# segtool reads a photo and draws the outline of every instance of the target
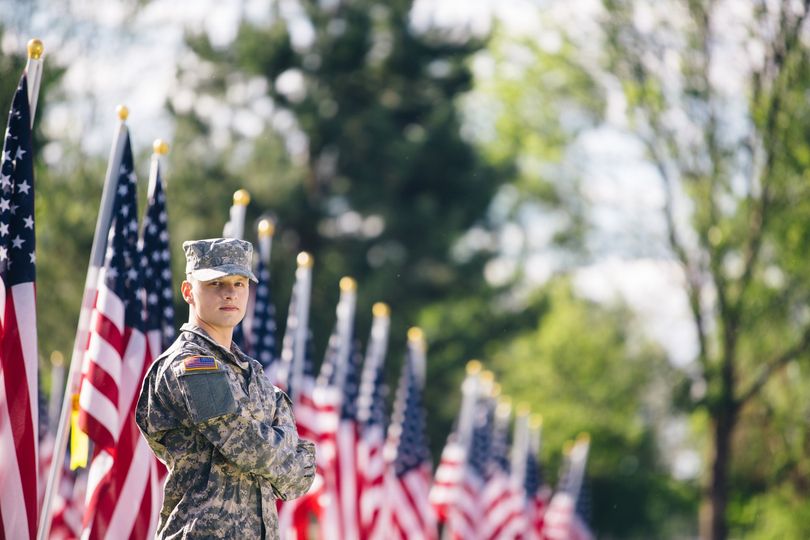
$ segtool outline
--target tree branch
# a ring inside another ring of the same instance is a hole
[[[760,392],[772,375],[788,363],[796,358],[810,347],[810,324],[803,332],[800,340],[794,346],[768,362],[760,371],[758,375],[746,390],[742,392],[735,402],[737,408],[741,407]]]

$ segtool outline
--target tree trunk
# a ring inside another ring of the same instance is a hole
[[[714,438],[714,452],[708,497],[709,502],[707,521],[704,525],[701,537],[705,539],[718,540],[725,540],[728,536],[728,527],[726,513],[729,495],[729,474],[731,454],[731,442],[736,416],[733,405],[724,403],[715,423]]]

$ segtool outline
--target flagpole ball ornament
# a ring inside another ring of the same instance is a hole
[[[169,144],[161,139],[156,139],[153,143],[153,153],[160,155],[167,155],[169,151]]]
[[[419,343],[424,341],[424,335],[422,330],[418,327],[410,327],[407,332],[407,337],[409,341]]]
[[[258,225],[258,234],[260,238],[269,237],[267,236],[273,237],[275,228],[271,220],[266,219],[262,219]]]
[[[183,247],[186,257],[186,275],[201,281],[209,281],[229,275],[237,275],[246,277],[253,281],[259,282],[251,270],[253,248],[251,243],[246,241],[232,238],[217,238],[184,242]]]
[[[123,122],[127,120],[128,118],[129,113],[129,109],[124,105],[120,105],[116,108],[116,112],[119,119]]]
[[[340,279],[339,286],[341,291],[352,292],[356,290],[356,281],[352,278],[347,276]]]
[[[390,309],[387,304],[382,302],[378,302],[373,305],[372,310],[373,316],[378,317],[388,317],[390,314]]]
[[[42,41],[36,38],[35,38],[28,41],[27,48],[28,56],[30,59],[37,60],[41,59],[42,55],[44,52],[44,45]]]
[[[466,371],[468,375],[478,375],[482,369],[482,365],[480,361],[473,359],[468,362],[466,366]]]
[[[233,198],[233,204],[236,206],[247,206],[250,202],[250,195],[248,191],[244,189],[239,189],[234,193]]]
[[[299,267],[311,268],[313,264],[313,258],[309,253],[305,252],[300,252],[297,256],[296,260]]]

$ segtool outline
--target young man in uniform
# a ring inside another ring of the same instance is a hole
[[[233,538],[277,539],[279,535],[275,499],[287,500],[304,494],[312,483],[315,471],[314,444],[298,437],[289,398],[266,379],[258,362],[242,353],[232,341],[233,329],[245,315],[250,280],[257,281],[251,270],[252,244],[241,240],[220,238],[185,242],[183,246],[187,259],[186,279],[181,286],[183,298],[189,305],[189,322],[183,325],[178,340],[153,363],[144,381],[136,410],[136,422],[153,451],[169,470],[164,491],[164,500],[156,537],[162,539]]]

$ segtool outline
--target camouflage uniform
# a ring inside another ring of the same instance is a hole
[[[228,350],[219,345],[198,326],[185,324],[177,340],[151,367],[144,381],[136,411],[136,421],[153,451],[169,470],[164,492],[164,501],[156,537],[164,539],[215,538],[279,538],[275,499],[288,500],[302,495],[310,488],[314,475],[314,444],[298,438],[289,398],[266,379],[258,362],[245,355],[234,345]]]

